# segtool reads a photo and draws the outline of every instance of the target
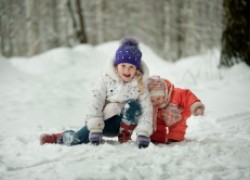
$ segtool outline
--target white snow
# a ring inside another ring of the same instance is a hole
[[[39,142],[39,134],[61,132],[67,129],[77,130],[83,126],[90,89],[103,68],[114,54],[120,42],[111,42],[94,47],[89,45],[78,46],[73,48],[58,48],[30,58],[17,57],[6,60],[0,58],[0,175],[0,179],[7,180],[25,180],[29,179],[64,180],[138,180],[142,179],[149,180],[159,180],[163,179],[176,180],[250,180],[250,100],[249,96],[250,82],[250,68],[243,63],[236,65],[229,69],[218,69],[219,57],[219,50],[211,50],[204,54],[186,58],[174,63],[166,62],[158,56],[149,48],[142,44],[143,58],[148,66],[152,75],[159,75],[168,79],[174,83],[176,87],[189,88],[206,104],[206,115],[202,117],[191,117],[188,122],[189,127],[184,142],[168,145],[158,145],[150,144],[147,149],[138,149],[134,143],[121,144],[112,141],[98,146],[93,146],[86,144],[71,147],[60,145],[48,144],[41,146]]]

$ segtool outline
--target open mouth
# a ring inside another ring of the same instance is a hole
[[[128,78],[132,75],[128,74],[130,75],[123,74],[123,76],[126,76],[124,77]]]

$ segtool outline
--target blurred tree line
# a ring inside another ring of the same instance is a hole
[[[223,0],[214,0],[207,1],[201,0],[101,0],[4,0],[0,0],[0,54],[7,57],[16,56],[29,56],[44,52],[50,49],[63,46],[70,47],[83,43],[88,43],[94,45],[113,40],[119,40],[126,35],[131,35],[136,37],[150,47],[157,53],[164,58],[168,60],[174,61],[179,58],[204,52],[210,49],[221,47],[221,40],[223,29],[223,10],[225,3],[223,7]],[[234,1],[232,0],[224,0],[225,1]]]

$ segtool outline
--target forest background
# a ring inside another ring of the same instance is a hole
[[[135,36],[136,37],[150,47],[160,56],[170,61],[175,61],[180,58],[205,52],[205,51],[220,47],[223,28],[223,0],[211,0],[209,1],[199,0],[102,0],[11,0],[0,0],[1,9],[0,14],[0,54],[6,57],[19,56],[31,56],[59,47],[73,47],[78,44],[85,43],[95,45],[114,40],[118,40],[127,35]]]

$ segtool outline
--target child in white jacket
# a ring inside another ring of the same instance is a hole
[[[131,140],[131,136],[134,129],[137,135],[136,142],[139,148],[144,148],[148,146],[150,141],[149,137],[152,134],[153,126],[152,107],[149,94],[146,86],[146,82],[148,74],[148,69],[141,59],[142,54],[138,46],[138,42],[132,38],[125,38],[116,52],[115,58],[109,65],[108,69],[102,74],[92,90],[92,97],[89,106],[88,114],[86,118],[86,125],[77,132],[70,130],[57,134],[44,134],[40,136],[40,144],[49,143],[56,143],[60,144],[73,145],[90,142],[95,145],[101,144],[102,136],[118,136],[118,140],[122,143]]]

